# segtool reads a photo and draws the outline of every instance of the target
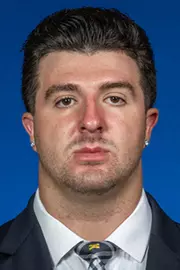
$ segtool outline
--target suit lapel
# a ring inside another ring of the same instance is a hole
[[[13,268],[13,270],[19,270],[23,269],[30,270],[37,270],[41,269],[45,270],[49,270],[53,269],[53,265],[44,239],[39,230],[39,226],[37,223],[33,228],[33,229],[29,235],[27,240],[22,244],[17,256],[14,257],[12,262]]]
[[[152,197],[151,195],[147,194],[148,199],[152,210],[152,226],[150,239],[148,256],[147,265],[147,270],[176,270],[180,269],[180,230],[177,226],[177,224],[170,219],[163,211]]]
[[[0,246],[0,251],[1,257],[0,262],[1,262],[0,266],[0,270],[20,270],[24,269],[29,270],[37,270],[41,269],[45,270],[49,270],[53,269],[52,261],[42,232],[35,215],[33,210],[33,206],[34,196],[30,200],[28,206],[12,223],[6,236],[4,240]]]
[[[176,270],[180,269],[179,258],[178,260],[177,255],[170,250],[167,245],[166,245],[159,239],[155,235],[151,235],[149,251],[148,253],[147,270]]]

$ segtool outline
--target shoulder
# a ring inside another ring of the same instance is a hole
[[[162,226],[163,224],[163,228],[165,227],[176,228],[176,230],[180,232],[180,223],[174,220],[169,216],[166,213],[158,203],[153,197],[153,196],[146,192],[147,197],[151,208],[154,221],[157,221],[156,225],[157,223],[159,226],[160,222]]]
[[[148,193],[147,194],[148,200],[151,207],[152,213],[152,224],[151,235],[152,235],[159,239],[163,242],[172,250],[176,253],[180,253],[180,223],[170,218],[159,205],[153,197]]]
[[[180,234],[180,223],[174,221],[174,223],[177,228],[177,229],[179,232]]]
[[[16,217],[1,225],[0,228],[0,253],[4,248],[4,243],[5,245],[9,242],[9,247],[14,245],[15,247],[15,242],[19,242],[21,239],[21,237],[25,237],[31,229],[36,221],[36,218],[33,209],[33,204],[34,196],[32,196],[29,201],[27,207],[22,210]]]
[[[11,225],[13,223],[14,219],[10,220],[9,221],[5,223],[0,226],[0,244],[2,242],[6,235],[7,235]]]

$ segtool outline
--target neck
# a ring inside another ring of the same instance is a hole
[[[41,200],[48,213],[61,222],[72,231],[84,239],[91,241],[95,240],[97,241],[101,241],[105,239],[121,224],[129,217],[136,207],[140,199],[142,192],[142,181],[141,164],[135,173],[127,180],[125,185],[118,185],[105,194],[88,196],[87,194],[80,194],[64,187],[59,188],[54,184],[53,186],[52,180],[45,183],[45,178],[47,181],[47,178],[39,177],[39,192]]]

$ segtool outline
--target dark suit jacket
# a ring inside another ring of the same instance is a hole
[[[53,266],[51,258],[40,227],[33,210],[33,204],[34,196],[32,196],[27,207],[19,216],[0,227],[0,270],[52,270]],[[151,196],[147,194],[150,205],[152,209],[153,220],[152,223],[152,229],[150,238],[150,242],[147,265],[147,270],[180,270],[180,225],[170,219],[162,210]]]

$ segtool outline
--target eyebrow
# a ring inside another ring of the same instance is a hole
[[[67,83],[68,84],[63,84],[53,85],[48,88],[45,93],[45,100],[47,101],[54,95],[61,92],[72,92],[76,93],[81,94],[82,92],[77,84]],[[133,97],[135,97],[135,89],[133,85],[127,81],[120,81],[116,82],[107,82],[101,85],[99,89],[101,93],[102,92],[106,92],[108,90],[115,88],[124,88],[128,90]]]

